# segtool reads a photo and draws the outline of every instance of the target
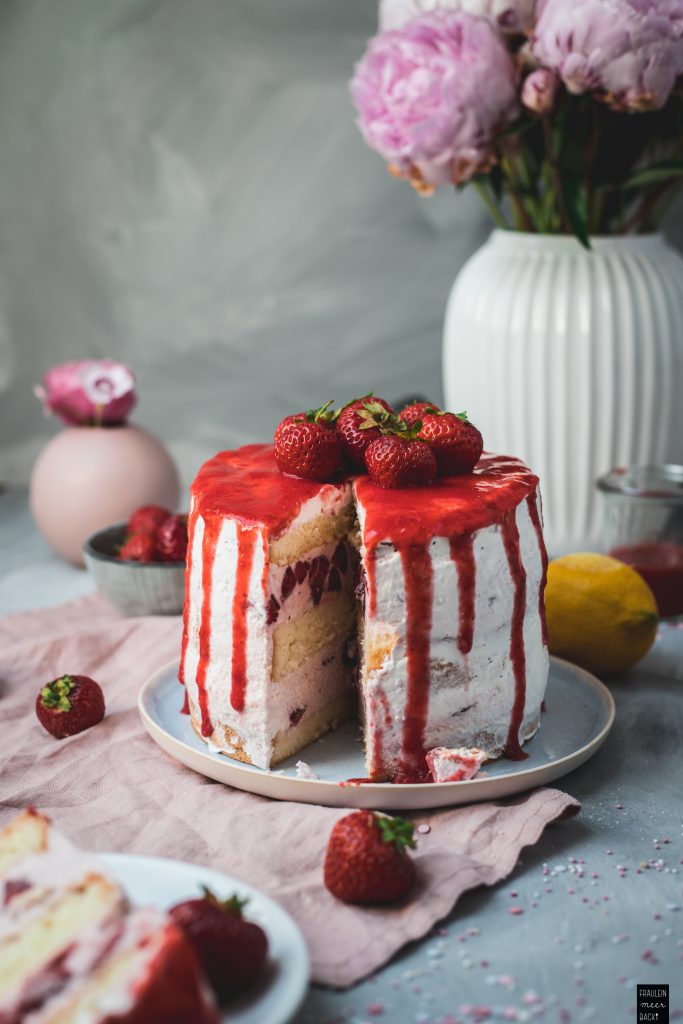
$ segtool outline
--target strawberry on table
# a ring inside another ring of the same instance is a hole
[[[349,403],[341,410],[337,422],[337,431],[340,437],[345,457],[354,466],[364,468],[365,464],[364,459],[365,453],[370,444],[382,435],[382,428],[393,424],[396,418],[393,409],[384,399],[369,395]]]
[[[469,420],[466,413],[455,414],[447,412],[427,413],[422,418],[419,436],[430,444],[436,456],[439,475],[450,475],[470,473],[478,462],[483,450],[483,441],[481,433]]]
[[[410,403],[402,409],[398,415],[400,420],[407,424],[411,429],[418,422],[428,413],[433,413],[441,411],[435,403],[424,401]]]
[[[277,427],[274,437],[274,451],[276,461],[281,472],[321,482],[332,480],[342,467],[342,447],[335,428],[336,413],[329,411],[329,402],[318,409],[313,409],[286,417]]]
[[[406,850],[415,848],[414,829],[410,823],[400,818],[380,815],[370,811],[357,811],[340,819],[333,828],[329,838],[324,864],[324,881],[327,888],[335,897],[347,903],[358,904],[387,904],[403,898],[412,889],[416,875],[415,865]]]
[[[119,551],[117,557],[122,560],[141,562],[150,562],[156,560],[156,543],[155,536],[150,533],[138,533],[128,538]]]
[[[248,988],[262,972],[267,957],[268,941],[265,932],[256,924],[245,919],[241,914],[246,901],[234,896],[222,902],[207,888],[203,886],[205,897],[188,900],[173,907],[170,911],[170,915],[175,924],[181,929],[196,951],[205,973],[219,1000],[224,1000]]]
[[[400,433],[381,437],[371,443],[365,454],[366,465],[371,481],[384,488],[401,488],[426,486],[432,483],[436,477],[437,467],[436,457],[429,444],[407,433]]]
[[[142,533],[148,533],[154,535],[161,524],[171,515],[171,511],[158,505],[151,504],[151,505],[142,506],[133,512],[128,521],[126,531],[127,535],[131,536]]]
[[[100,722],[105,715],[105,704],[102,690],[98,683],[89,677],[81,675],[64,675],[52,681],[41,689],[36,700],[36,714],[40,722],[49,733],[58,739],[66,738],[81,732]]]
[[[158,560],[168,562],[179,562],[185,560],[188,540],[187,521],[187,515],[169,515],[158,528],[155,535],[156,556]]]

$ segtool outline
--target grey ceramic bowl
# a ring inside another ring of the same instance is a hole
[[[83,550],[85,562],[96,583],[98,589],[113,605],[130,616],[179,614],[183,610],[185,567],[185,562],[154,562],[146,563],[121,560],[116,556],[124,539],[126,524],[116,524],[93,534],[84,544]]]

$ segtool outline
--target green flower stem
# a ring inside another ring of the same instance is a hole
[[[473,182],[476,189],[482,199],[493,219],[497,227],[505,230],[509,230],[509,225],[503,213],[495,201],[488,188],[487,184],[480,178],[474,178]]]
[[[509,155],[501,155],[501,165],[508,189],[518,229],[531,233],[536,230],[533,222],[525,206],[519,187],[513,163]]]
[[[561,178],[554,154],[550,121],[549,117],[543,117],[543,129],[546,153],[546,158],[554,190],[556,203],[560,216],[563,229],[565,233],[572,234],[572,230],[567,212]]]

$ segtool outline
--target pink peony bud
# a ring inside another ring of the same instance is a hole
[[[461,11],[485,19],[498,27],[507,34],[521,34],[531,28],[534,16],[535,0],[380,0],[379,17],[379,26],[382,31],[400,28],[413,18],[425,11],[437,8],[445,8]]]
[[[109,359],[95,360],[84,359],[60,364],[46,373],[41,384],[34,388],[34,393],[43,403],[45,411],[55,415],[68,425],[112,425],[124,422],[138,400],[133,386],[135,381],[132,371],[126,366]]]
[[[522,89],[522,102],[525,107],[534,113],[542,116],[550,113],[553,107],[558,85],[558,80],[554,72],[544,68],[538,68],[530,73],[524,81]]]
[[[683,72],[683,0],[571,0],[544,0],[532,39],[533,54],[540,64],[557,72],[571,93],[594,92],[615,109],[634,111],[660,109],[667,101],[677,79]]]
[[[388,160],[391,169],[419,186],[436,186],[451,183],[459,184],[490,168],[495,159],[492,142],[497,131],[516,117],[518,110],[515,67],[500,34],[484,19],[449,10],[436,10],[416,17],[399,30],[384,32],[372,38],[351,82],[351,93],[358,115],[358,124],[367,144]]]

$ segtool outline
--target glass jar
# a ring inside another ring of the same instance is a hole
[[[603,543],[606,553],[633,566],[644,578],[654,593],[662,618],[683,614],[683,466],[675,465],[635,466],[613,469],[598,480],[597,485],[604,498]]]

